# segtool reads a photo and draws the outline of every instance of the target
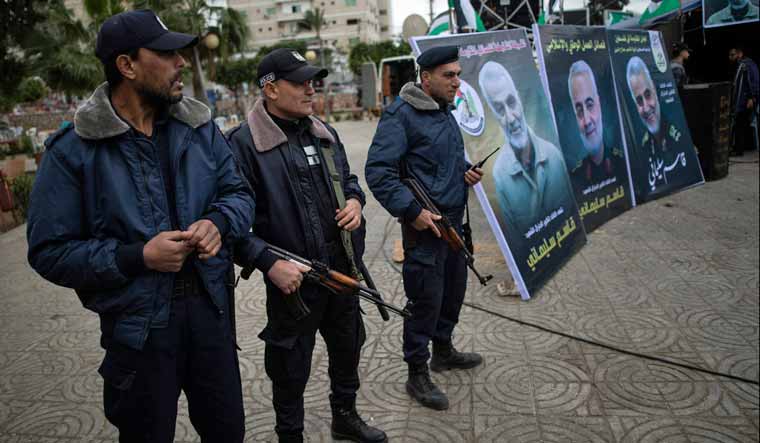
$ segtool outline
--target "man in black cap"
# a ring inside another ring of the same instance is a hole
[[[482,176],[482,169],[470,169],[471,165],[465,160],[463,140],[457,122],[451,112],[460,82],[461,67],[458,62],[458,48],[453,45],[428,49],[416,59],[420,69],[420,84],[408,83],[400,91],[400,99],[385,110],[369,150],[365,171],[368,184],[374,196],[390,213],[401,221],[405,259],[403,267],[404,289],[411,306],[412,317],[404,320],[403,346],[404,360],[408,364],[409,376],[406,386],[407,392],[424,406],[438,410],[448,409],[449,405],[446,395],[431,381],[428,368],[429,343],[434,342],[430,368],[435,371],[472,368],[482,363],[482,356],[472,353],[462,353],[455,349],[452,342],[453,329],[457,324],[466,289],[467,270],[463,255],[450,249],[433,223],[440,218],[422,207],[400,180],[407,175],[415,177],[426,189],[434,204],[454,224],[460,235],[469,186],[478,183]]]
[[[85,307],[99,314],[105,357],[98,371],[103,376],[104,408],[107,419],[118,428],[120,442],[170,442],[174,440],[178,396],[184,391],[188,400],[190,419],[203,441],[243,442],[244,420],[240,375],[236,351],[233,311],[231,246],[249,230],[254,203],[249,189],[238,174],[229,144],[212,121],[209,109],[198,101],[182,97],[182,69],[186,64],[178,50],[198,43],[195,36],[170,32],[151,10],[121,12],[105,21],[99,32],[96,53],[104,65],[106,80],[76,112],[73,126],[64,128],[46,141],[47,150],[37,175],[31,199],[28,224],[29,262],[46,280],[74,289]]]
[[[293,263],[279,259],[266,248],[268,243],[306,258],[319,261],[340,272],[357,277],[364,246],[364,225],[362,213],[365,198],[355,175],[351,173],[343,146],[334,129],[313,116],[313,80],[326,77],[327,70],[308,65],[302,55],[292,49],[277,49],[265,56],[258,66],[258,83],[263,93],[248,116],[247,122],[230,132],[229,137],[243,173],[251,184],[257,199],[253,231],[235,247],[236,262],[242,266],[253,266],[263,273],[267,295],[267,325],[259,336],[265,343],[265,368],[273,387],[273,404],[276,414],[276,432],[280,442],[302,442],[304,425],[304,391],[310,374],[316,331],[320,332],[327,346],[331,384],[332,434],[334,438],[365,442],[387,442],[385,433],[366,424],[356,411],[356,393],[359,387],[358,364],[365,334],[357,298],[332,293],[318,285],[303,282],[303,269]],[[310,313],[302,318],[288,308],[288,299],[300,296]]]

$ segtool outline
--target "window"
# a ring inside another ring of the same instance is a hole
[[[301,11],[301,5],[292,5],[291,8],[291,13],[300,13]]]
[[[352,47],[358,44],[360,41],[358,37],[351,37],[353,38],[349,38],[349,46],[353,46]]]
[[[274,7],[269,7],[271,8],[266,8],[266,15],[268,16],[272,16],[276,14],[276,8]]]
[[[387,15],[387,10],[383,9],[382,8],[379,12],[380,17],[381,16],[383,16]]]
[[[357,5],[357,1],[355,0],[345,0],[345,5],[350,7],[351,6],[355,6]]]
[[[348,19],[346,23],[348,25],[358,25],[359,23],[359,19]]]

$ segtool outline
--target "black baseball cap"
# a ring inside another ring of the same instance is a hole
[[[197,36],[170,31],[154,12],[147,9],[119,13],[107,19],[102,25],[98,33],[95,54],[104,63],[119,55],[139,48],[143,48],[161,51],[171,51],[185,48],[197,44],[199,40]]]
[[[274,50],[263,57],[258,66],[257,75],[259,87],[263,88],[267,82],[273,82],[280,79],[284,79],[297,83],[299,83],[316,78],[325,78],[328,74],[328,70],[324,68],[309,65],[303,56],[294,49],[286,48],[280,48]]]

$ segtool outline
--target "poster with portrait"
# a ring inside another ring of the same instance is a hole
[[[757,0],[702,0],[703,20],[703,27],[708,28],[726,26],[740,24],[758,23],[760,19],[760,8]]]
[[[559,143],[563,153],[572,184],[580,215],[587,233],[591,232],[603,223],[634,206],[632,185],[630,181],[627,158],[607,46],[605,29],[601,27],[561,26],[534,26],[534,34],[542,77],[551,105],[559,136]]]
[[[499,245],[523,298],[527,299],[562,267],[586,242],[586,236],[575,201],[548,101],[542,87],[529,40],[524,29],[452,35],[444,37],[422,37],[411,39],[416,54],[433,47],[447,45],[459,46],[459,62],[461,66],[461,84],[452,110],[462,131],[468,157],[474,164],[496,148],[501,148],[484,167],[485,177],[475,190]]]
[[[626,143],[636,203],[640,203],[653,200],[685,188],[704,183],[704,179],[673,77],[668,65],[661,34],[656,31],[636,31],[607,29],[607,38],[615,83],[626,136]]]

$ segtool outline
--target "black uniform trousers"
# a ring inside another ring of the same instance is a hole
[[[746,109],[741,112],[736,113],[734,124],[734,143],[732,147],[732,152],[736,154],[741,154],[747,151],[755,150],[756,136],[756,128],[751,126],[754,110]]]
[[[104,408],[107,419],[118,428],[120,443],[174,442],[178,398],[182,389],[188,400],[190,420],[203,442],[242,442],[244,435],[244,416],[241,383],[236,347],[229,315],[219,313],[203,289],[194,295],[182,294],[173,299],[168,327],[151,329],[142,352],[132,349],[104,337],[103,342],[107,354],[99,370],[104,379]]]
[[[427,363],[430,357],[429,345],[431,341],[442,343],[451,343],[454,328],[458,322],[462,304],[465,296],[467,275],[466,264],[463,254],[453,251],[444,240],[438,238],[429,230],[418,232],[411,232],[412,226],[404,226],[404,240],[405,260],[403,266],[403,279],[406,296],[411,303],[411,318],[404,318],[403,343],[404,360],[409,364],[418,365]],[[455,229],[462,235],[460,223]],[[409,241],[410,234],[414,234],[415,240]]]
[[[342,295],[334,294],[322,287],[308,288],[317,299],[316,303],[307,302],[312,313],[303,321],[307,327],[298,336],[292,348],[267,343],[265,347],[265,368],[273,386],[273,404],[276,415],[276,424],[275,429],[280,441],[300,441],[304,426],[304,393],[311,371],[312,355],[318,330],[326,343],[328,356],[331,394],[330,401],[332,407],[350,407],[354,405],[360,382],[358,372],[358,365],[362,346],[366,337],[357,297],[350,295]],[[345,257],[341,257],[346,265],[336,268],[345,272],[347,262]],[[275,290],[267,296],[285,296]]]

